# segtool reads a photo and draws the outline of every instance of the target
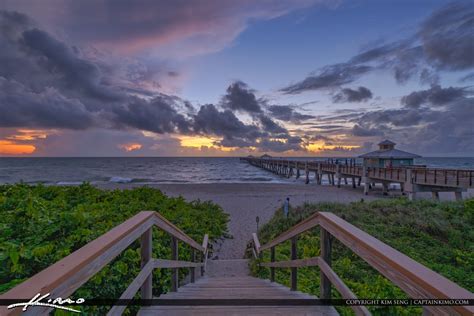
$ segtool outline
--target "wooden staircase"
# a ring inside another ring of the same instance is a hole
[[[320,299],[331,299],[331,288],[337,290],[343,299],[358,299],[355,295],[331,267],[331,256],[332,243],[336,239],[351,250],[371,266],[406,293],[408,297],[416,299],[474,299],[474,294],[447,279],[357,228],[332,213],[318,212],[302,221],[264,245],[260,245],[257,234],[253,234],[252,250],[257,264],[262,268],[270,268],[270,281],[249,277],[248,260],[208,260],[208,236],[204,234],[202,243],[198,243],[157,212],[143,211],[0,296],[0,300],[27,302],[38,294],[50,293],[52,298],[69,298],[83,284],[126,249],[136,240],[140,239],[141,270],[120,297],[122,303],[116,302],[108,312],[108,316],[122,315],[130,302],[140,291],[140,298],[144,300],[140,315],[338,315],[333,306],[303,305],[317,298],[297,291],[297,269],[304,267],[318,267],[320,271]],[[310,258],[300,258],[297,249],[298,236],[315,228],[320,230],[320,243],[319,256]],[[153,269],[171,269],[171,291],[157,298],[162,304],[145,306],[152,299]],[[152,250],[152,230],[155,226],[171,236],[171,258],[154,258]],[[474,307],[469,305],[444,306],[424,305],[422,315],[474,315]],[[276,246],[291,239],[291,260],[276,261]],[[290,289],[275,283],[275,270],[282,268],[291,270]],[[28,307],[27,315],[49,315],[52,309],[47,305]],[[0,315],[10,316],[23,314],[21,306],[9,310],[6,305],[0,305]],[[190,248],[190,261],[179,260],[177,243]],[[189,284],[179,284],[178,269],[188,269]],[[371,315],[367,307],[356,305],[351,307],[357,315]],[[263,251],[270,251],[270,256],[264,256]]]
[[[159,299],[184,300],[180,306],[158,305],[142,308],[138,315],[142,316],[159,315],[278,315],[339,315],[332,306],[303,306],[295,304],[288,306],[279,305],[257,306],[263,300],[306,300],[317,299],[317,297],[291,290],[285,286],[265,280],[249,276],[248,260],[242,259],[235,260],[216,260],[208,262],[205,276],[192,283],[179,287],[177,292],[171,292],[160,296]],[[246,300],[245,304],[234,305],[185,305],[189,302],[197,303],[201,300],[209,301],[213,304],[219,300],[234,301],[239,299]]]

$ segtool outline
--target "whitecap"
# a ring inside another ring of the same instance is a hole
[[[133,179],[132,178],[118,177],[111,177],[109,180],[109,182],[120,183],[129,183],[133,181]]]

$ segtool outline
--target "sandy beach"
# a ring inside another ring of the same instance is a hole
[[[344,187],[338,188],[331,186],[324,186],[297,184],[262,184],[249,183],[245,184],[164,184],[151,186],[161,190],[169,196],[181,196],[190,201],[198,199],[205,200],[210,200],[220,205],[230,216],[229,233],[233,238],[224,240],[222,244],[215,245],[216,251],[215,255],[220,259],[235,259],[243,257],[246,243],[251,238],[251,234],[257,230],[255,217],[259,215],[261,225],[267,222],[278,208],[282,206],[285,199],[289,196],[291,206],[295,206],[310,202],[332,201],[346,203],[354,201],[359,201],[362,197],[365,201],[384,197],[379,192],[375,192],[371,195],[365,197],[359,188],[355,189]],[[119,188],[123,189],[138,186],[131,184],[112,184],[100,186],[108,189]]]
[[[246,244],[251,238],[251,234],[257,230],[256,221],[256,216],[260,217],[260,226],[270,220],[276,210],[282,206],[285,199],[289,196],[291,206],[297,206],[309,202],[333,202],[346,203],[363,200],[368,201],[383,198],[387,198],[401,195],[399,190],[391,191],[389,197],[383,195],[379,186],[366,197],[360,187],[354,189],[350,186],[342,186],[338,188],[334,186],[298,183],[284,184],[238,183],[215,183],[213,184],[157,184],[148,186],[160,189],[166,194],[172,196],[181,196],[190,201],[198,199],[203,200],[210,200],[221,206],[230,216],[229,229],[229,234],[233,237],[215,245],[216,251],[214,255],[220,259],[237,259],[243,257]],[[105,189],[124,189],[136,187],[141,185],[130,183],[125,184],[117,183],[99,185]],[[453,200],[452,194],[442,192],[440,196],[441,200]],[[420,198],[431,198],[430,193],[420,193]]]

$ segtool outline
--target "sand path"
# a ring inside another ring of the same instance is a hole
[[[331,186],[319,186],[315,184],[248,184],[163,184],[152,186],[160,189],[168,195],[173,196],[182,196],[189,201],[197,199],[210,200],[220,205],[230,215],[229,232],[233,237],[215,245],[216,251],[214,255],[221,259],[236,259],[243,258],[246,244],[251,238],[251,234],[256,231],[256,216],[260,217],[260,226],[268,221],[282,204],[286,197],[290,197],[290,203],[293,207],[308,202],[330,201],[343,203],[358,201],[362,198],[366,200],[371,200],[382,197],[381,193],[374,192],[367,196],[362,195],[361,188],[354,189],[347,187],[338,188]]]

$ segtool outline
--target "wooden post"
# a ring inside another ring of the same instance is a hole
[[[190,282],[193,283],[195,282],[195,267],[191,267],[190,270]],[[191,248],[191,262],[195,262],[195,249],[193,248]]]
[[[141,265],[142,270],[146,264],[152,259],[152,228],[147,229],[141,236],[140,241]],[[152,299],[152,273],[146,278],[141,288],[141,299]]]
[[[171,292],[176,292],[178,287],[178,281],[179,283],[178,276],[178,268],[172,268],[171,279]],[[178,260],[178,241],[175,237],[171,237],[171,246],[172,256],[171,260]]]
[[[275,282],[275,269],[276,268],[272,267],[270,269],[270,278],[271,282]],[[271,247],[271,262],[275,262],[275,247]]]
[[[462,199],[462,192],[460,191],[455,191],[455,200],[457,201],[461,201]]]
[[[308,164],[309,163],[305,162],[305,175],[306,179],[305,180],[305,184],[308,184],[309,182],[309,173]]]
[[[201,277],[204,276],[205,271],[204,266],[204,264],[206,259],[207,253],[205,252],[201,254],[201,259],[202,259],[201,261],[203,264],[200,269],[201,273]]]
[[[292,267],[291,270],[291,289],[292,291],[296,291],[297,289],[297,267]],[[291,258],[292,260],[296,260],[297,258],[297,236],[291,238]]]
[[[328,266],[331,266],[331,247],[332,249],[331,235],[326,230],[321,227],[320,230],[320,245],[321,249],[320,258],[328,264]],[[331,299],[331,284],[329,279],[325,275],[321,270],[320,273],[320,299]]]

